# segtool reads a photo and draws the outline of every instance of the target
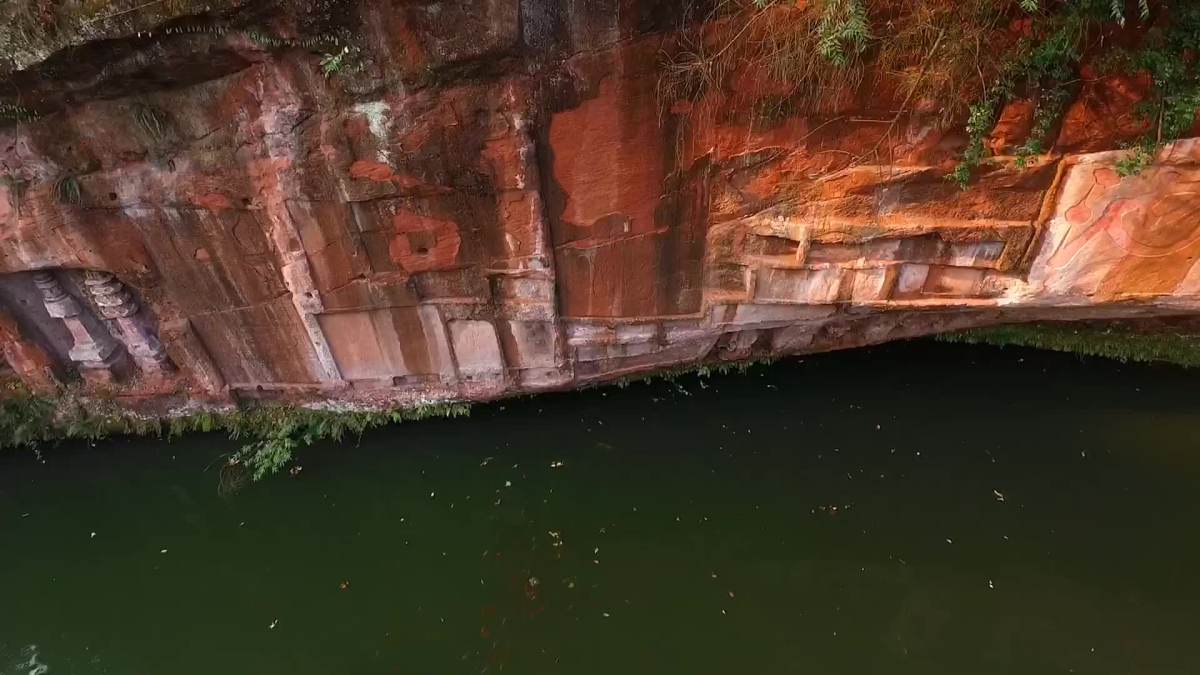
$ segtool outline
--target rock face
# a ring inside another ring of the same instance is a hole
[[[1119,177],[1119,144],[1136,133],[1137,84],[1115,78],[1090,82],[1068,113],[1054,153],[1022,169],[1002,156],[965,191],[943,178],[965,143],[960,131],[938,127],[938,111],[906,110],[885,81],[842,96],[831,114],[756,116],[747,98],[711,93],[703,104],[724,111],[702,123],[689,102],[662,100],[658,85],[663,54],[679,48],[679,8],[653,0],[457,0],[383,3],[319,3],[322,21],[353,36],[339,53],[303,40],[307,12],[229,4],[228,15],[172,16],[154,32],[76,46],[12,73],[32,114],[0,127],[0,343],[7,366],[29,385],[44,392],[81,375],[85,387],[134,402],[255,398],[400,404],[446,397],[473,399],[579,385],[627,373],[704,360],[734,360],[850,347],[965,327],[1024,320],[1121,318],[1196,313],[1200,302],[1200,141],[1178,141],[1139,177]],[[1027,127],[1028,106],[1012,105],[996,132]],[[265,29],[226,29],[221,21],[253,19]]]

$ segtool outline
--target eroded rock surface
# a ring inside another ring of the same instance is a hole
[[[1140,130],[1131,120],[1137,90],[1114,78],[1092,82],[1067,114],[1057,151],[1022,169],[1002,158],[964,191],[944,178],[965,139],[937,124],[938,110],[906,109],[884,82],[847,95],[830,114],[755,116],[745,96],[703,102],[724,111],[700,124],[693,102],[663,101],[657,86],[663,54],[678,47],[678,8],[654,0],[542,3],[529,0],[321,4],[353,38],[342,60],[303,45],[303,16],[253,6],[258,31],[213,29],[218,15],[168,16],[155,33],[78,46],[58,88],[45,85],[62,53],[10,75],[29,84],[22,106],[42,114],[0,128],[0,345],[13,373],[41,392],[81,375],[86,386],[135,401],[269,399],[404,403],[448,397],[474,399],[582,384],[627,373],[705,360],[733,360],[834,349],[1005,321],[1145,317],[1200,311],[1200,141],[1178,141],[1136,178],[1117,175],[1118,146]],[[997,130],[1020,129],[1023,110],[1014,103]],[[280,37],[264,47],[265,29]]]

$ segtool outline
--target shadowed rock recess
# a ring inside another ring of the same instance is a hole
[[[1032,125],[1029,103],[1009,103],[987,144],[998,152],[965,190],[947,179],[968,140],[961,121],[945,125],[940,107],[906,99],[894,81],[869,73],[862,87],[832,92],[820,114],[798,105],[756,115],[753,73],[737,73],[702,100],[663,100],[662,65],[696,33],[678,2],[659,0],[365,0],[361,2],[98,2],[83,17],[66,13],[73,3],[17,2],[57,20],[56,31],[10,33],[0,72],[0,232],[0,342],[9,374],[41,393],[72,383],[128,406],[159,409],[260,399],[373,407],[492,397],[580,386],[626,374],[701,362],[734,361],[853,347],[952,330],[1024,321],[1124,319],[1193,314],[1200,309],[1200,140],[1169,143],[1138,175],[1121,177],[1122,148],[1144,130],[1135,117],[1145,82],[1122,75],[1089,78],[1073,96],[1049,151],[1026,164],[1004,155]],[[699,105],[722,111],[707,117],[692,114]]]

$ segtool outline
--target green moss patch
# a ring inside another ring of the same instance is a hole
[[[1023,324],[976,329],[936,336],[937,340],[956,343],[1027,347],[1114,359],[1124,362],[1163,362],[1190,368],[1200,366],[1200,335],[1171,331],[1149,333],[1136,331],[1122,325]]]
[[[458,402],[435,403],[387,410],[310,409],[291,405],[269,404],[215,411],[207,410],[162,417],[136,415],[120,408],[115,403],[81,398],[71,390],[58,397],[35,395],[19,384],[9,384],[0,401],[0,448],[28,448],[39,450],[46,445],[66,440],[95,440],[114,435],[132,435],[171,439],[189,432],[224,432],[240,446],[227,457],[227,469],[242,472],[257,480],[280,471],[293,461],[296,450],[323,440],[339,441],[348,435],[360,435],[370,429],[390,424],[436,417],[457,417],[469,414],[470,404]]]

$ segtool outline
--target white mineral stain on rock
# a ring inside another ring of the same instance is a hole
[[[376,138],[378,146],[377,151],[377,160],[385,163],[389,162],[388,137],[390,107],[386,102],[381,100],[356,104],[353,110],[366,118],[370,132]]]

